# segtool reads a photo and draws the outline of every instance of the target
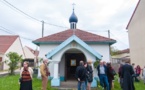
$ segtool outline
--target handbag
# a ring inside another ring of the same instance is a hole
[[[92,82],[93,78],[92,80],[92,76],[91,73],[87,73],[87,80],[88,82]]]

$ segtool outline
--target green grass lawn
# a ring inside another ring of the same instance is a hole
[[[145,83],[144,85],[143,81],[139,81],[141,82],[136,82],[134,83],[135,87],[135,90],[145,90]],[[111,90],[123,90],[120,88],[120,84],[118,83],[117,76],[114,82],[114,89]],[[99,88],[98,86],[97,90],[102,90],[99,84]]]
[[[19,75],[15,75],[11,76],[6,76],[0,77],[0,90],[19,90],[20,85],[19,85],[18,81],[19,77]],[[33,81],[33,90],[41,90],[41,80],[40,80],[36,78],[34,78]],[[52,88],[51,89],[50,83],[49,81],[48,85],[47,90],[57,90]]]
[[[6,76],[0,77],[0,90],[19,90],[19,82],[18,84],[19,75],[16,75],[12,76]],[[41,90],[41,80],[40,80],[36,78],[34,78],[33,81],[33,90]],[[135,86],[136,90],[145,90],[145,86],[142,81],[141,82],[135,83]],[[117,80],[117,78],[114,82],[114,89],[112,90],[121,90],[120,86]],[[53,88],[50,86],[50,80],[48,84],[47,90],[58,90]],[[94,90],[103,90],[99,87],[96,89]]]

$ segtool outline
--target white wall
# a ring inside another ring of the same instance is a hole
[[[60,70],[61,68],[61,72],[58,73],[62,76],[62,74],[63,76],[65,72],[64,70],[64,66],[65,66],[63,62],[65,61],[63,57],[65,52],[70,49],[77,49],[84,53],[84,54],[86,58],[86,60],[92,60],[94,63],[96,60],[96,59],[94,55],[93,55],[84,48],[78,44],[77,43],[75,47],[74,48],[71,42],[69,45],[68,45],[52,57],[52,61],[58,61],[60,62],[59,67]],[[107,45],[99,44],[101,45],[91,45],[93,44],[89,45],[99,53],[102,55],[103,55],[103,59],[101,60],[110,61],[109,50],[109,45],[105,44]],[[39,57],[44,58],[46,58],[45,55],[46,54],[51,51],[59,45],[56,44],[54,45],[40,45],[40,52]],[[54,70],[54,66],[52,62],[51,64],[50,62],[49,67],[51,74],[51,76],[53,76]],[[61,61],[62,58],[62,63]]]
[[[76,46],[71,45],[75,43],[73,42],[71,43],[66,46],[64,47],[66,48],[64,48],[53,56],[52,59],[53,61],[57,61],[61,64],[58,64],[61,66],[58,66],[62,68],[61,69],[60,73],[61,71],[60,75],[64,75],[64,71],[65,69],[63,65],[62,67],[62,62],[61,61],[62,57],[67,50],[74,49],[80,50],[85,56],[86,58],[86,60],[92,60],[94,63],[96,61],[96,57],[89,52],[84,48],[78,44],[76,44]],[[50,68],[53,70],[53,67]],[[53,73],[54,73],[54,71],[50,72]],[[64,60],[63,61],[64,63]]]
[[[64,56],[63,54],[62,59],[59,65],[59,75],[61,76],[65,76],[65,54]]]
[[[95,45],[91,44],[89,45],[100,54],[103,55],[102,60],[108,62],[110,62],[110,55],[109,52],[110,54],[109,48],[109,44],[99,44]]]
[[[22,46],[20,39],[21,38],[17,38],[14,42],[9,48],[6,52],[4,57],[3,60],[8,60],[8,57],[7,59],[6,54],[8,54],[10,52],[15,52],[19,54],[20,55],[22,55],[23,60],[25,58]],[[4,70],[5,70],[9,68],[8,65],[4,64]]]
[[[44,58],[45,59],[46,57],[45,56],[48,52],[51,52],[53,49],[55,49],[55,47],[57,47],[58,46],[58,44],[50,44],[50,45],[40,45],[40,49],[39,49],[40,51],[39,51],[39,56],[40,58]],[[50,63],[48,68],[49,68],[52,77],[53,76],[53,67],[54,67],[54,64],[52,63]],[[41,76],[38,76],[38,77],[41,77]],[[40,73],[40,72],[39,73]],[[40,75],[40,74],[39,74]]]
[[[25,58],[30,58],[34,59],[35,57],[35,55],[26,47],[23,48],[25,54]]]
[[[129,25],[128,29],[129,37],[130,51],[131,63],[135,63],[137,65],[141,65],[142,69],[145,65],[145,63],[143,63],[145,59],[145,9],[144,11],[145,7],[145,0],[140,0],[139,6],[138,6],[136,11]]]
[[[49,52],[53,50],[54,48],[58,46],[58,44],[53,44],[49,45],[40,45],[40,48],[39,57],[43,58],[47,58],[44,56]]]

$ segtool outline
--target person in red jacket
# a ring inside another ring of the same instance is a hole
[[[138,78],[140,77],[141,69],[139,65],[137,65],[136,69],[135,67],[136,72],[135,70],[136,75],[135,80],[137,82],[139,82],[139,79]]]

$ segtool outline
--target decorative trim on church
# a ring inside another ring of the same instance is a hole
[[[79,44],[88,51],[96,57],[96,60],[101,60],[102,59],[102,55],[101,55],[93,49],[83,41],[76,36],[77,35],[72,35],[71,37],[66,40],[58,46],[53,50],[46,55],[46,56],[48,59],[53,58],[51,57],[57,53],[66,46],[73,41],[77,42]]]

